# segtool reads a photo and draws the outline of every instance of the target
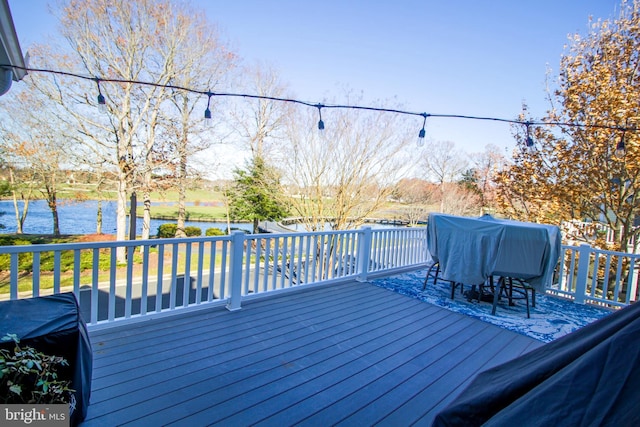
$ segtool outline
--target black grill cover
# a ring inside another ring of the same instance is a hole
[[[640,304],[636,303],[609,315],[591,324],[520,357],[504,364],[480,373],[464,391],[434,419],[434,426],[471,426],[480,424],[503,426],[585,426],[600,425],[623,426],[640,425]]]
[[[75,390],[75,406],[71,401],[70,416],[71,425],[75,425],[85,418],[90,398],[92,366],[92,351],[86,325],[80,315],[76,299],[74,293],[63,293],[49,296],[0,302],[0,339],[7,334],[16,334],[20,340],[20,345],[30,346],[43,353],[63,357],[69,362],[69,366],[59,370],[59,378],[71,381],[71,388]],[[13,350],[14,342],[0,342],[0,347]]]

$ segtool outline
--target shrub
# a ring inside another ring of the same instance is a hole
[[[222,236],[226,234],[224,231],[216,227],[213,227],[206,229],[205,234],[207,236]]]
[[[159,238],[171,238],[175,237],[176,232],[177,228],[177,224],[173,223],[164,223],[166,224],[162,224],[158,227],[157,236]]]
[[[185,234],[189,237],[196,237],[201,236],[202,232],[202,231],[200,227],[192,226],[189,226],[185,227]]]
[[[28,346],[20,347],[17,335],[7,334],[2,341],[13,341],[15,345],[13,351],[0,349],[0,401],[4,404],[10,403],[15,404],[25,403],[42,404],[69,403],[71,391],[69,381],[59,379],[57,371],[59,367],[68,366],[67,362],[63,357],[46,355]]]

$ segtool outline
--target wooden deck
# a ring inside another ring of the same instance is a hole
[[[271,425],[280,427],[290,425],[430,425],[433,417],[457,395],[479,371],[511,359],[544,344],[527,337],[366,283],[352,282],[245,302],[241,311],[230,312],[220,307],[91,332],[94,360],[91,402],[85,426],[143,425],[148,426],[173,425],[195,426],[212,425]]]

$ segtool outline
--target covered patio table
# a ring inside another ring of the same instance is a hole
[[[428,219],[427,242],[428,249],[434,261],[440,264],[440,278],[456,283],[481,285],[494,276],[520,279],[527,282],[536,291],[543,292],[546,286],[551,284],[554,269],[557,263],[561,248],[561,230],[556,226],[499,219],[486,215],[479,218],[464,217],[432,213]],[[495,302],[500,290],[495,286]]]

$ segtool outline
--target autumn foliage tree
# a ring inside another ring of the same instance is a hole
[[[534,150],[525,150],[527,127],[518,125],[517,136],[521,149],[515,152],[512,166],[504,170],[499,176],[498,202],[503,213],[519,219],[558,223],[564,220],[577,219],[603,222],[615,231],[616,249],[626,250],[630,242],[637,237],[640,230],[634,228],[634,218],[640,207],[640,153],[638,129],[640,121],[640,1],[622,2],[620,15],[615,19],[593,22],[591,32],[586,36],[574,35],[566,52],[562,57],[558,88],[554,93],[552,107],[544,121],[551,123],[566,123],[561,126],[529,126],[528,133],[536,142]],[[616,154],[622,140],[626,151]],[[521,118],[525,122],[531,120],[525,112]]]

